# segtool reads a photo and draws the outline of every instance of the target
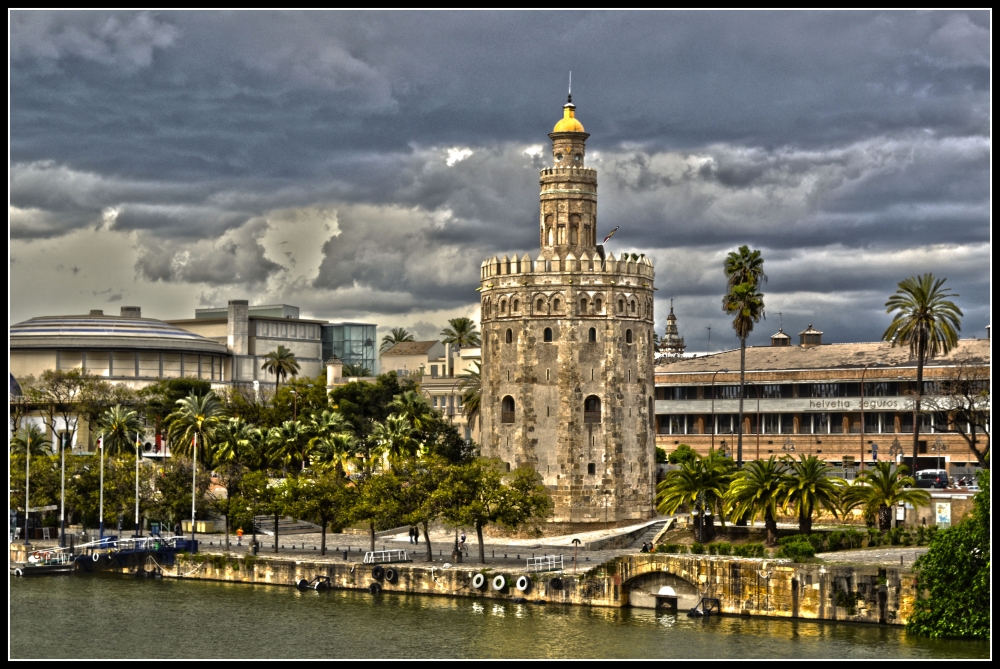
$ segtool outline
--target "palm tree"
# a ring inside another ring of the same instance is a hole
[[[787,462],[788,468],[785,482],[783,503],[792,507],[798,515],[800,533],[805,534],[811,533],[813,513],[819,508],[827,509],[836,516],[839,510],[843,481],[830,475],[832,468],[824,461],[813,455],[807,456],[801,454],[798,461],[791,460]]]
[[[202,459],[207,461],[206,454],[210,446],[216,429],[224,418],[224,408],[213,390],[201,396],[193,393],[187,397],[176,401],[177,409],[168,416],[165,421],[168,426],[168,435],[171,441],[173,453],[180,455],[190,455],[192,451],[192,441],[196,434],[202,447],[200,451]]]
[[[355,364],[345,364],[342,369],[342,376],[347,377],[368,377],[372,376],[372,371],[360,363]]]
[[[415,341],[413,335],[403,328],[398,327],[396,328],[392,328],[389,334],[384,335],[380,348],[380,355],[398,343]]]
[[[777,545],[777,515],[783,499],[783,490],[786,485],[786,477],[783,464],[772,455],[768,460],[755,460],[737,472],[725,496],[726,505],[734,519],[747,517],[751,523],[759,517],[763,517],[767,537],[766,541],[768,546]]]
[[[104,442],[105,453],[114,455],[134,450],[138,432],[144,430],[143,422],[137,412],[120,405],[114,405],[105,411],[98,420],[98,436],[103,438]]]
[[[310,447],[310,441],[311,434],[308,426],[303,421],[289,420],[284,422],[279,426],[272,427],[267,433],[267,442],[271,446],[270,457],[273,462],[280,462],[284,467],[299,461],[301,470],[307,469],[310,452],[315,444]]]
[[[913,487],[915,483],[914,479],[908,475],[908,468],[904,465],[896,465],[892,462],[882,461],[861,473],[855,480],[853,484],[847,487],[843,495],[843,503],[846,511],[861,506],[866,519],[876,519],[880,530],[885,531],[891,528],[891,507],[902,502],[917,506],[929,504],[931,496],[924,490]]]
[[[900,282],[896,292],[886,302],[886,313],[897,312],[881,338],[895,345],[909,345],[911,358],[916,353],[917,363],[917,388],[913,411],[913,466],[916,467],[918,454],[920,409],[923,392],[923,366],[928,358],[946,354],[957,345],[963,312],[948,298],[959,297],[942,286],[947,279],[939,279],[929,272],[923,275],[908,278]]]
[[[377,422],[373,427],[372,436],[375,446],[372,451],[373,457],[381,459],[384,464],[393,461],[416,455],[419,449],[420,445],[414,437],[414,427],[407,417],[399,414],[391,414],[382,422]]]
[[[426,398],[416,391],[408,390],[394,397],[388,406],[397,415],[407,418],[415,430],[422,430],[433,417],[432,409]]]
[[[16,432],[11,440],[9,445],[11,454],[22,454],[29,452],[33,455],[45,455],[50,453],[50,445],[47,440],[43,431],[34,423],[27,423]]]
[[[462,391],[461,399],[462,403],[462,410],[467,420],[470,430],[474,429],[476,421],[480,414],[481,404],[481,390],[482,386],[481,371],[481,366],[479,362],[474,362],[474,369],[469,369],[463,376],[458,388]]]
[[[441,336],[444,337],[444,343],[456,345],[463,347],[469,346],[474,347],[481,345],[480,333],[478,332],[476,323],[471,319],[464,317],[460,317],[449,320],[450,327],[445,329],[441,332]]]
[[[768,280],[763,271],[763,259],[759,250],[751,251],[747,245],[743,245],[735,252],[730,252],[724,263],[724,271],[727,278],[727,291],[742,283],[752,283],[759,287],[760,283]]]
[[[279,345],[276,350],[269,353],[263,356],[264,362],[262,366],[262,370],[274,374],[276,378],[276,394],[281,381],[289,376],[296,377],[300,370],[300,366],[294,354],[288,349],[282,345]]]
[[[753,325],[765,317],[763,295],[757,290],[757,284],[749,281],[734,285],[723,299],[723,310],[728,314],[734,316],[733,327],[740,340],[740,382],[739,405],[739,424],[737,450],[737,468],[742,466],[743,425],[744,405],[746,339],[753,330]]]
[[[249,466],[259,459],[259,447],[262,437],[260,430],[248,423],[242,417],[236,417],[220,422],[214,433],[212,460],[218,463],[232,463]]]
[[[682,505],[688,505],[696,511],[698,540],[703,541],[706,537],[704,526],[705,510],[716,510],[723,497],[731,475],[731,461],[712,450],[706,457],[699,456],[681,464],[681,469],[670,471],[657,487],[657,511],[664,515],[672,515]]]

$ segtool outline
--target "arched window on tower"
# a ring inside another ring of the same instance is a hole
[[[623,313],[624,309],[624,300],[620,299],[618,301],[618,311]]]
[[[553,302],[553,310],[557,312],[560,308],[560,301],[557,297]]]
[[[595,312],[600,313],[602,309],[602,300],[599,296],[595,301]]]
[[[590,228],[590,224],[585,224],[583,227],[583,237],[582,235],[583,244],[593,244],[594,242],[591,237]]]
[[[588,341],[591,342],[596,342],[597,338],[597,333],[596,328],[591,328],[589,329],[588,334]]]
[[[634,314],[636,311],[636,302],[633,298],[633,300],[631,300],[631,312]]]
[[[552,329],[547,327],[543,332],[543,342],[553,342],[553,334]]]
[[[506,330],[505,341],[507,344],[511,344],[513,341],[513,336],[512,329],[509,328]]]
[[[513,398],[508,395],[503,398],[501,406],[501,423],[515,423],[515,403]]]
[[[518,299],[514,299],[512,303],[512,308],[511,306],[512,313],[518,311],[519,307],[519,301]]]
[[[577,213],[570,216],[570,243],[575,245],[579,243],[579,236],[578,238],[579,230],[580,217]]]
[[[586,398],[584,402],[584,423],[597,424],[601,423],[601,399],[595,395],[591,395]]]
[[[582,298],[581,297],[580,308],[580,313],[583,314],[587,313],[587,298],[586,297]]]
[[[632,344],[633,342],[633,334],[631,329],[627,329],[626,332],[626,344]]]
[[[502,314],[506,313],[506,304],[507,306],[506,300],[501,300],[500,307],[500,313]]]
[[[542,298],[537,299],[536,308],[536,312],[538,313],[542,313],[543,311],[544,306],[544,302]]]
[[[566,244],[566,227],[563,223],[557,226],[557,243],[561,245]]]

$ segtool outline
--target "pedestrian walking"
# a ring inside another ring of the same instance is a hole
[[[418,545],[419,545],[420,534],[420,530],[419,527],[415,526],[414,529],[414,543]]]
[[[242,527],[238,527],[236,534],[237,538],[237,546],[241,546],[242,537],[244,533]]]
[[[408,530],[408,540],[410,544],[414,544],[414,527],[410,526]]]

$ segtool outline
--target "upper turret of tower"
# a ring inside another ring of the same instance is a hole
[[[555,126],[552,133],[559,133],[568,132],[581,133],[585,132],[584,127],[580,121],[575,118],[575,106],[572,102],[571,95],[568,95],[568,102],[563,106],[564,116]]]

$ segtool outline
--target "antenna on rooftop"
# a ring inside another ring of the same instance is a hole
[[[783,325],[782,312],[778,311],[779,317],[779,331],[783,331]]]
[[[569,75],[568,97],[568,102],[572,102],[571,92],[572,86],[572,73],[570,70]]]

